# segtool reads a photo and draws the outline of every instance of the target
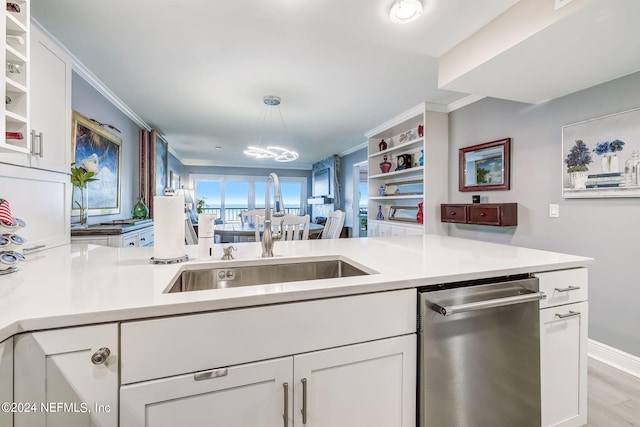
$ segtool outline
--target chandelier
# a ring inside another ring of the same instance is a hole
[[[251,156],[257,159],[272,159],[278,162],[288,162],[296,160],[299,157],[297,152],[282,147],[269,144],[265,147],[260,145],[262,141],[262,131],[258,138],[257,145],[248,146],[244,151],[245,155]],[[259,118],[263,129],[267,126],[267,120],[271,126],[268,127],[273,128],[274,116],[277,112],[283,127],[285,127],[283,117],[280,108],[281,98],[274,95],[268,95],[263,98],[264,107]]]

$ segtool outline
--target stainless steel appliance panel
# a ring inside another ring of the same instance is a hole
[[[540,426],[541,420],[540,400],[539,300],[545,296],[538,292],[537,278],[420,293],[420,368],[419,413],[421,427],[513,427]]]

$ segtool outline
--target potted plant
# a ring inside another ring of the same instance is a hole
[[[617,138],[616,140],[609,142],[608,141],[598,142],[592,151],[598,155],[605,155],[602,159],[601,166],[604,173],[619,173],[619,164],[617,155],[615,153],[622,150],[625,143]]]
[[[74,188],[78,188],[80,193],[80,201],[75,200],[74,205],[78,207],[79,210],[80,226],[87,226],[88,212],[88,194],[87,183],[95,181],[99,179],[94,177],[95,173],[87,170],[82,167],[76,167],[72,162],[71,167],[71,172],[70,181]]]
[[[205,204],[205,198],[199,198],[197,201],[196,210],[198,214],[203,213]]]
[[[588,164],[592,162],[590,151],[582,140],[576,140],[574,145],[570,150],[565,160],[567,167],[567,171],[570,175],[571,188],[576,189],[584,189],[588,174]]]

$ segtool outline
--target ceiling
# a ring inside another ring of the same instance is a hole
[[[440,58],[467,40],[512,7],[537,0],[423,0],[425,11],[418,21],[405,25],[392,24],[387,16],[393,0],[241,0],[227,1],[195,0],[139,0],[133,1],[31,0],[32,16],[70,51],[78,63],[87,68],[137,116],[165,136],[173,153],[186,165],[206,165],[308,168],[316,161],[363,144],[365,132],[422,102],[441,104],[444,110],[474,95],[492,96],[495,84],[505,77],[493,71],[489,83],[484,73],[474,80],[473,71],[491,62],[486,59],[447,83],[449,90],[438,88]],[[247,145],[255,144],[259,137],[298,151],[301,158],[289,163],[250,159],[242,154]],[[259,124],[265,94],[282,97],[281,112],[285,122],[264,127]],[[565,3],[619,3],[629,8],[636,0],[559,0]],[[585,22],[571,22],[571,41],[580,45],[580,34],[590,30],[579,26]],[[630,73],[626,68],[584,83],[591,85]],[[554,24],[548,26],[561,35],[562,27]],[[543,40],[531,45],[540,52]],[[629,38],[628,34],[615,31],[615,36]],[[609,57],[608,68],[615,68]],[[536,61],[529,51],[527,58]]]

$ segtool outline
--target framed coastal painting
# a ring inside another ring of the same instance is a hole
[[[72,118],[72,161],[76,167],[81,167],[88,171],[93,171],[97,180],[88,184],[89,215],[95,215],[116,214],[120,213],[121,203],[121,187],[122,140],[104,129],[89,119],[74,111]],[[79,215],[79,210],[75,201],[80,201],[79,191],[74,188],[72,206],[72,215]]]
[[[564,198],[640,197],[640,108],[564,126],[562,129],[563,175],[562,193]]]
[[[511,138],[506,138],[459,149],[459,191],[464,192],[475,191],[510,190],[510,152]]]
[[[170,185],[168,165],[168,143],[156,130],[146,131],[141,129],[140,140],[140,190],[143,198],[150,211],[149,216],[152,219],[154,210],[153,201],[154,196],[164,196],[165,189]]]

